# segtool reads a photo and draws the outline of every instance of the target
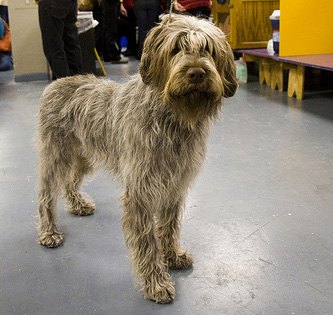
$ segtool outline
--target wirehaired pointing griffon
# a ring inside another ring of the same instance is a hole
[[[207,140],[211,123],[219,115],[223,97],[231,97],[237,89],[233,54],[223,32],[208,21],[182,15],[164,16],[160,24],[152,29],[146,39],[139,71],[125,83],[118,83],[105,79],[98,79],[91,75],[74,76],[57,80],[48,86],[42,94],[38,125],[39,167],[39,243],[47,247],[57,247],[63,242],[63,236],[56,224],[56,202],[58,193],[62,189],[71,213],[78,215],[90,215],[96,210],[92,200],[80,192],[80,186],[85,175],[89,174],[97,167],[103,167],[112,173],[125,186],[122,199],[124,210],[122,225],[126,243],[130,251],[135,275],[142,288],[145,298],[161,303],[168,303],[175,298],[175,287],[167,269],[186,269],[192,266],[191,254],[179,246],[180,222],[188,189],[199,170],[205,156]]]

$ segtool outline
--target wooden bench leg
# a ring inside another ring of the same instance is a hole
[[[260,59],[259,62],[259,83],[264,85],[265,81],[267,85],[270,85],[271,83],[271,63],[270,63],[263,59]]]
[[[292,98],[295,94],[298,100],[302,100],[303,99],[304,85],[304,74],[305,70],[304,66],[298,66],[292,67],[289,68],[288,87],[288,96]]]
[[[271,88],[274,89],[277,87],[280,92],[284,91],[283,90],[283,64],[279,62],[275,62],[277,63],[272,63],[271,68]]]

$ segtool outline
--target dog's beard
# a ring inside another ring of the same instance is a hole
[[[165,95],[165,104],[171,107],[173,112],[182,123],[192,128],[196,128],[195,127],[200,120],[202,122],[208,119],[216,118],[221,108],[221,96],[214,93],[200,90],[196,89],[191,89],[178,94],[169,93]]]

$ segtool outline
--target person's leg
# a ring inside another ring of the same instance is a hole
[[[127,33],[128,29],[128,19],[126,16],[120,15],[117,26],[118,30],[117,44],[121,53],[121,39],[124,37],[128,37]]]
[[[77,17],[77,0],[70,0],[69,9],[70,10],[65,20],[64,31],[63,40],[64,38],[64,47],[67,59],[70,75],[73,75],[82,73],[82,56],[81,51],[78,34],[78,30],[76,25]]]
[[[148,10],[148,27],[146,30],[146,35],[157,23],[159,18],[160,12],[160,7],[159,2],[156,2],[155,4],[151,6]]]
[[[138,50],[138,57],[140,60],[142,52],[145,38],[150,30],[150,29],[154,27],[158,21],[158,18],[160,13],[160,9],[159,2],[158,2],[154,5],[152,5],[148,7],[144,10],[140,10],[137,15],[137,21],[139,29]]]
[[[103,13],[102,6],[98,3],[94,6],[93,13],[93,18],[99,22],[99,24],[94,28],[95,40],[95,47],[98,52],[99,56],[103,56],[104,47],[103,22]]]
[[[52,70],[54,78],[59,78],[67,76],[70,74],[65,51],[64,46],[63,38],[64,26],[64,19],[67,14],[67,7],[61,7],[59,4],[58,6],[56,1],[52,0],[40,0],[38,5],[39,21],[42,38],[43,50]]]
[[[140,59],[141,57],[143,46],[144,41],[145,37],[145,33],[144,31],[147,27],[147,15],[146,10],[142,9],[138,9],[137,11],[136,9],[136,14],[138,29],[138,49],[137,58]]]
[[[12,57],[10,53],[1,53],[0,51],[0,71],[5,71],[12,70],[13,68],[13,66]]]
[[[155,1],[155,3],[149,7],[148,12],[148,16],[149,24],[147,32],[148,32],[155,26],[158,21],[159,16],[161,12],[160,2],[159,1]]]
[[[127,10],[128,14],[128,29],[127,33],[128,43],[128,50],[127,48],[128,54],[126,55],[135,55],[137,50],[136,33],[136,17],[133,8]]]
[[[119,9],[119,3],[115,0],[103,0],[103,17],[104,37],[105,45],[103,54],[104,58],[104,61],[115,61],[121,59],[119,48],[117,44],[118,33],[117,28]]]

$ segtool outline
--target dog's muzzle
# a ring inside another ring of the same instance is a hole
[[[206,72],[203,68],[199,67],[191,67],[193,68],[189,68],[186,73],[186,77],[191,84],[199,84],[203,82],[206,78]]]

